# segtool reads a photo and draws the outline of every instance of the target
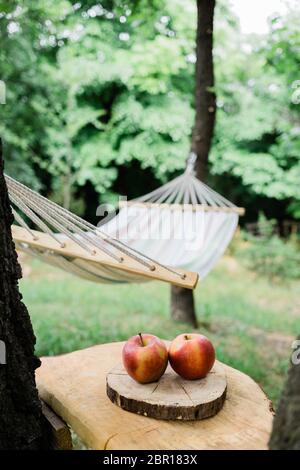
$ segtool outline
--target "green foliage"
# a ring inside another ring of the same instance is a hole
[[[262,194],[270,198],[279,199],[279,200],[293,198],[300,199],[300,191],[298,169],[294,167],[285,170],[279,165],[271,154],[267,153],[250,153],[243,150],[231,149],[233,150],[227,150],[222,153],[222,159],[216,158],[216,164],[213,171],[217,173],[228,173],[242,179],[244,184],[249,187],[257,194]]]
[[[104,1],[100,4],[89,0],[80,2],[61,0],[55,2],[20,0],[8,1],[0,0],[0,78],[7,84],[7,104],[1,107],[0,132],[6,143],[6,171],[27,184],[50,195],[68,207],[73,199],[83,200],[86,188],[93,188],[96,199],[109,197],[120,188],[130,196],[138,196],[132,190],[135,182],[127,178],[127,187],[122,186],[122,170],[137,167],[147,170],[144,187],[153,187],[183,169],[189,148],[194,117],[193,107],[196,12],[195,0],[187,0],[184,11],[179,0]],[[214,187],[239,204],[247,204],[252,214],[257,214],[257,200],[272,201],[274,217],[279,206],[289,216],[299,218],[300,191],[298,182],[300,174],[299,104],[300,100],[299,65],[299,14],[275,18],[270,23],[270,33],[264,37],[244,37],[240,32],[236,19],[225,1],[218,0],[216,13],[214,54],[216,69],[216,89],[218,101],[217,124],[213,149],[210,156],[210,176]]]
[[[299,14],[290,14],[286,17],[274,18],[270,24],[270,35],[261,38],[255,37],[246,40],[239,36],[240,47],[238,51],[234,51],[238,34],[234,28],[223,35],[226,49],[233,54],[229,58],[229,63],[225,63],[222,49],[218,50],[216,60],[219,79],[217,94],[219,107],[215,145],[211,156],[212,172],[217,175],[226,174],[234,175],[238,186],[242,182],[245,187],[243,191],[244,195],[251,199],[255,195],[286,202],[289,207],[288,212],[295,217],[299,216],[294,200],[300,200],[299,184],[300,170],[299,103],[298,99],[300,84],[298,80],[300,57]]]
[[[300,252],[292,241],[285,241],[279,238],[274,232],[276,221],[272,220],[268,220],[261,214],[259,218],[258,229],[259,227],[259,237],[248,236],[249,246],[241,250],[240,255],[248,267],[259,275],[267,277],[270,281],[281,281],[300,278]]]

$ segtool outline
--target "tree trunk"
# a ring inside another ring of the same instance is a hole
[[[3,172],[2,146],[0,141],[0,338],[1,342],[0,379],[0,449],[44,449],[52,447],[51,434],[42,412],[35,381],[35,369],[41,364],[34,354],[35,338],[27,309],[20,299],[22,299],[18,286],[18,281],[21,277],[21,269],[18,263],[10,227],[13,221],[8,194]]]
[[[71,173],[70,171],[62,177],[63,187],[63,207],[68,210],[70,210],[71,200],[71,192],[72,188],[71,177]]]
[[[171,286],[171,315],[174,320],[180,322],[188,323],[195,327],[197,326],[197,321],[195,309],[194,298],[192,290],[176,286]]]
[[[214,130],[216,111],[216,95],[214,89],[213,41],[213,22],[214,16],[215,0],[197,0],[198,16],[196,46],[196,54],[197,58],[196,67],[196,112],[195,123],[192,136],[192,144],[191,149],[197,155],[196,168],[196,175],[200,180],[205,181],[207,174],[208,158],[211,146]]]
[[[300,335],[298,339],[299,342],[298,353],[294,352],[295,357],[289,371],[288,378],[283,392],[281,398],[277,413],[274,420],[269,446],[271,450],[300,450],[300,365],[299,361],[300,357]]]
[[[197,0],[197,9],[198,13],[197,20],[196,49],[196,89],[195,94],[196,108],[195,123],[193,131],[191,149],[197,156],[196,167],[196,175],[200,180],[205,181],[207,174],[208,158],[213,136],[215,122],[216,108],[216,97],[214,89],[213,41],[213,22],[214,16],[215,0]],[[171,312],[172,318],[181,320],[195,326],[196,320],[193,292],[182,288],[171,286]]]

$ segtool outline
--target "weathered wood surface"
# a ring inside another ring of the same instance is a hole
[[[42,411],[44,416],[48,422],[51,427],[54,439],[55,439],[55,447],[60,450],[70,450],[73,448],[71,432],[68,426],[46,403],[42,401]]]
[[[112,343],[97,346],[61,356],[42,358],[42,367],[37,370],[37,383],[41,397],[54,411],[66,421],[87,446],[94,449],[241,449],[266,449],[272,423],[272,413],[270,407],[270,402],[258,385],[248,376],[234,369],[224,365],[227,379],[227,398],[221,411],[215,416],[206,420],[181,422],[173,421],[160,421],[124,411],[111,403],[106,394],[106,374],[120,362],[122,348],[124,343]]]
[[[217,361],[213,368],[206,378],[199,380],[189,381],[183,379],[175,373],[169,365],[165,373],[158,382],[146,384],[140,384],[134,381],[127,373],[122,365],[117,366],[110,371],[107,375],[107,394],[112,402],[123,409],[142,415],[158,419],[171,420],[181,420],[185,421],[194,420],[199,420],[216,415],[221,409],[225,401],[227,384],[225,370],[223,366]]]

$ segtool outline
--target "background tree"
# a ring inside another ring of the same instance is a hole
[[[208,159],[213,137],[216,111],[216,98],[214,86],[213,41],[213,35],[215,0],[197,0],[197,23],[196,46],[196,69],[195,80],[196,84],[195,99],[196,107],[195,122],[192,137],[191,149],[197,156],[195,167],[196,176],[203,181],[207,180]],[[171,286],[171,314],[174,319],[189,323],[196,326],[197,324],[193,291],[175,286]]]
[[[300,364],[293,363],[290,368],[287,381],[280,400],[279,406],[274,419],[273,428],[269,444],[270,450],[300,450]],[[300,340],[300,335],[297,339]]]
[[[21,269],[18,263],[17,256],[11,234],[11,226],[13,219],[3,172],[2,145],[0,140],[0,339],[5,343],[6,357],[6,364],[0,364],[0,449],[44,449],[52,447],[52,439],[51,432],[43,415],[35,383],[35,369],[40,366],[40,362],[34,355],[35,338],[27,309],[21,300],[18,285],[18,280],[21,276]]]

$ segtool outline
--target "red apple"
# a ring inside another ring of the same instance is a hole
[[[169,357],[170,363],[175,372],[185,379],[190,380],[199,379],[205,377],[212,368],[215,361],[215,350],[210,340],[202,334],[181,334],[174,339],[171,344],[169,350]]]
[[[124,346],[122,355],[123,357],[123,363],[126,370],[133,379],[140,383],[150,383],[158,380],[164,373],[168,363],[168,352],[164,342],[154,335],[148,334],[140,334],[132,337],[131,336]]]

